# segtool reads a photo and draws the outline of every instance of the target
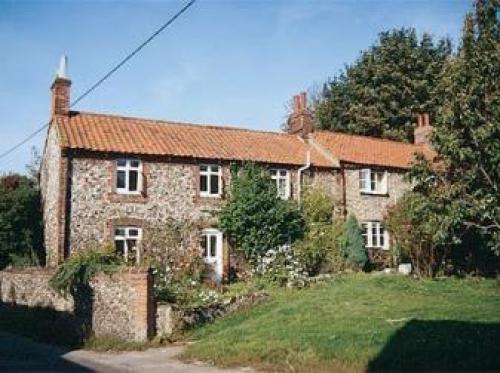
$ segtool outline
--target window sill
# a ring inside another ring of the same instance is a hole
[[[219,194],[199,194],[198,198],[215,199],[220,199],[223,197]]]
[[[360,194],[362,195],[375,196],[388,197],[389,195],[389,193],[387,192],[378,192],[362,191],[361,189]]]
[[[366,246],[366,249],[376,250],[389,251],[389,247],[382,247],[370,246]]]
[[[145,195],[138,193],[140,194],[135,194],[113,193],[108,193],[107,195],[107,199],[109,202],[118,203],[146,203],[148,199]]]
[[[215,196],[203,195],[197,194],[194,198],[194,202],[198,204],[204,204],[208,206],[220,206],[224,200],[224,199],[222,195],[213,195]]]

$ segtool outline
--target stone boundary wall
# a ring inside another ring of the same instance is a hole
[[[90,327],[91,332],[97,336],[111,335],[127,340],[144,341],[153,336],[155,332],[155,305],[153,295],[153,279],[151,273],[146,269],[127,268],[110,274],[98,273],[91,282],[88,291],[83,294],[76,299],[69,295],[65,298],[50,288],[49,281],[56,270],[43,268],[27,268],[25,269],[9,269],[0,272],[0,299],[4,304],[53,309],[67,315],[75,316],[74,321],[80,323],[74,328]]]
[[[266,300],[269,295],[265,292],[258,292],[247,294],[231,298],[219,303],[204,307],[186,309],[174,304],[166,303],[158,304],[156,311],[156,319],[157,335],[164,337],[174,337],[183,331],[215,320],[215,319],[244,308],[258,304]]]

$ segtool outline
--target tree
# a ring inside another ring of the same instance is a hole
[[[31,149],[31,153],[30,160],[25,166],[28,177],[32,178],[35,181],[37,181],[39,176],[41,162],[42,158],[38,149],[34,146]]]
[[[452,240],[462,240],[469,235],[481,235],[495,253],[500,255],[500,193],[499,188],[500,172],[500,18],[497,13],[500,5],[499,0],[477,0],[475,4],[475,13],[466,15],[461,43],[456,57],[446,64],[437,92],[443,99],[443,104],[438,111],[432,136],[432,143],[441,160],[438,167],[422,160],[416,164],[411,173],[416,184],[415,190],[429,198],[435,198],[434,189],[443,190],[444,195],[438,197],[445,198],[453,208],[447,210],[447,217],[443,214],[442,219],[456,220],[461,228],[447,232]]]
[[[303,235],[303,219],[302,214],[295,202],[282,200],[278,197],[275,185],[270,182],[270,175],[263,169],[253,164],[246,164],[238,170],[233,166],[231,189],[228,202],[224,205],[219,214],[219,225],[230,237],[236,249],[244,253],[245,257],[251,261],[255,261],[267,251],[288,243],[292,243]]]
[[[350,267],[354,269],[363,269],[368,259],[361,229],[359,225],[358,221],[354,215],[350,214],[347,219],[344,226],[344,231],[342,241],[342,245],[347,262]]]
[[[414,116],[416,112],[427,112],[434,114],[436,109],[441,105],[441,97],[435,94],[437,82],[444,64],[451,52],[451,42],[447,39],[441,39],[435,44],[430,34],[424,34],[419,40],[413,28],[402,28],[380,33],[378,41],[364,52],[354,64],[345,67],[344,71],[324,85],[322,97],[313,105],[318,128],[348,133],[374,136],[411,142],[413,138]]]
[[[33,180],[25,176],[17,175],[8,175],[0,177],[0,269],[9,264],[16,264],[21,265],[36,264],[40,261],[42,254],[42,220],[38,190]]]

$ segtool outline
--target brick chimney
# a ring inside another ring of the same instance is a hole
[[[301,92],[300,94],[293,97],[293,110],[288,120],[288,134],[299,134],[303,137],[307,137],[314,130],[312,113],[307,109],[307,97],[305,92]]]
[[[430,140],[430,136],[432,131],[432,127],[430,124],[429,113],[418,113],[417,116],[417,122],[416,126],[414,130],[414,143],[417,145],[426,145],[431,146]]]
[[[51,118],[57,115],[68,115],[70,107],[70,92],[71,80],[67,76],[67,56],[62,56],[60,62],[59,69],[57,73],[54,81],[51,87],[52,94],[51,105]]]

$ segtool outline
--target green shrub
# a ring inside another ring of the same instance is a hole
[[[354,215],[350,214],[345,222],[342,240],[342,248],[347,261],[347,265],[352,269],[359,270],[363,269],[368,260],[368,259],[364,242],[362,235],[362,231],[358,222],[358,221]]]
[[[39,193],[35,181],[25,176],[15,175],[0,176],[0,270],[9,264],[22,266],[31,265],[43,264],[42,241],[42,219],[40,206]]]
[[[247,259],[254,262],[269,250],[278,248],[280,246],[294,241],[303,236],[303,217],[295,202],[282,200],[277,195],[276,186],[271,182],[269,174],[262,168],[249,163],[237,170],[233,167],[231,188],[228,201],[221,210],[219,216],[220,226],[229,237],[237,250],[242,252]]]
[[[393,206],[389,210],[384,222],[391,235],[391,248],[395,256],[404,261],[411,260],[414,273],[420,276],[433,276],[438,272],[452,242],[449,238],[448,232],[453,229],[454,221],[443,213],[447,204],[444,199],[439,199],[440,191],[434,190],[432,199],[418,192],[410,192],[406,194]]]
[[[305,190],[303,198],[303,209],[305,220],[305,230],[304,239],[297,242],[294,246],[294,252],[304,266],[309,275],[315,275],[321,272],[335,272],[343,269],[345,260],[340,245],[340,239],[342,232],[342,223],[333,219],[334,202],[331,196],[321,187],[310,187]]]
[[[95,274],[100,271],[108,272],[115,271],[124,264],[121,258],[116,255],[115,249],[112,244],[107,244],[99,248],[91,248],[84,249],[73,255],[60,265],[50,281],[50,285],[58,292],[62,294],[74,294],[81,286],[87,286],[90,281]]]

